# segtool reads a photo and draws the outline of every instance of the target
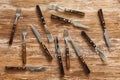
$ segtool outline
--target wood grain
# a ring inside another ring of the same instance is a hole
[[[61,80],[63,79],[68,80],[120,80],[120,0],[0,0],[0,80]],[[94,51],[92,51],[85,41],[81,36],[80,33],[83,29],[77,28],[71,25],[60,23],[56,21],[50,19],[50,14],[56,14],[69,19],[72,19],[86,25],[90,26],[90,29],[86,30],[85,30],[91,38],[96,44],[104,53],[108,58],[108,64],[104,65],[101,61],[98,55],[96,55]],[[70,55],[71,53],[70,59],[71,67],[69,71],[66,70],[65,61],[65,45],[64,41],[63,36],[64,29],[68,29],[68,30],[70,34],[75,40],[75,41],[78,45],[83,56],[91,71],[91,74],[88,76],[86,76],[81,65],[80,65],[74,50],[70,43]],[[60,41],[60,49],[61,49],[64,66],[65,72],[65,76],[64,78],[60,78],[59,67],[57,61],[55,50],[55,46],[54,43],[48,43],[46,35],[43,26],[42,26],[36,13],[35,6],[35,5],[39,4],[40,5],[47,24],[50,30],[54,37],[57,35]],[[34,66],[44,66],[48,69],[47,70],[43,72],[6,72],[4,68],[6,67],[4,66],[21,66],[22,64],[22,57],[21,59],[22,51],[21,53],[22,47],[22,28],[23,26],[27,26],[28,35],[27,36],[27,66],[31,65]],[[44,42],[52,54],[54,58],[52,62],[48,62],[42,51],[39,44],[30,27],[30,23],[34,24],[41,34]],[[99,9],[101,8],[103,9],[104,17],[106,22],[106,26],[108,30],[110,38],[111,44],[111,52],[108,51],[104,41],[102,28],[100,25],[99,19],[97,13],[98,9]],[[59,6],[66,7],[70,8],[71,9],[79,10],[85,12],[85,17],[81,17],[74,15],[70,15],[65,13],[61,13],[53,10],[48,10],[47,8],[48,4],[55,4]],[[15,11],[18,7],[22,9],[22,15],[19,20],[14,38],[13,46],[9,47],[8,44],[9,39],[13,21],[15,16]]]

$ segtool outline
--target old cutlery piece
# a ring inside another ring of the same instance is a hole
[[[70,35],[70,41],[76,53],[76,55],[77,55],[80,62],[86,74],[89,74],[90,72],[90,70],[85,61],[83,57],[80,53],[80,49],[79,48],[72,38],[71,37]],[[67,33],[68,33],[68,32],[67,31]]]
[[[9,43],[9,45],[12,45],[13,39],[15,32],[17,23],[19,18],[21,14],[21,9],[17,9],[16,12],[15,19],[13,24],[11,33]]]
[[[31,27],[36,37],[44,50],[44,51],[46,54],[46,55],[51,62],[52,58],[52,57],[49,51],[42,41],[42,38],[40,34],[36,28],[35,29],[34,25],[31,24]]]
[[[43,71],[47,68],[43,67],[39,67],[27,66],[5,66],[6,71],[7,70],[18,71]]]
[[[48,4],[48,8],[54,10],[62,12],[66,12],[76,14],[81,15],[79,16],[84,16],[85,14],[85,13],[80,11],[69,9],[61,7],[54,5],[50,4],[49,6]]]
[[[59,44],[58,37],[55,37],[55,48],[58,60],[60,70],[61,76],[64,76],[64,70],[62,60],[60,49]]]
[[[64,35],[63,33],[65,44],[66,42],[66,49],[65,53],[66,57],[66,69],[69,69],[70,67],[70,59],[69,55],[70,57],[69,51],[68,40],[69,36],[68,38],[69,35],[67,30],[64,30]]]
[[[47,25],[46,24],[44,17],[41,10],[39,5],[36,5],[37,12],[41,20],[42,24],[44,27],[45,31],[47,35],[48,40],[49,42],[53,42],[54,41],[52,35],[49,30]]]
[[[95,50],[95,51],[100,57],[103,62],[106,62],[107,61],[107,57],[101,52],[95,44],[88,36],[85,31],[82,31],[81,34],[90,44]]]
[[[24,66],[26,63],[26,38],[27,32],[26,27],[23,27],[22,34],[23,39],[22,42],[22,62]]]
[[[98,12],[98,14],[101,24],[102,27],[104,32],[104,38],[108,48],[110,48],[111,44],[110,43],[108,32],[105,25],[105,22],[103,14],[102,9],[99,9]]]
[[[78,27],[86,29],[90,27],[87,26],[79,23],[79,22],[67,19],[64,18],[56,15],[54,15],[52,13],[51,18],[52,19],[56,19],[60,21],[62,21],[66,23],[69,23],[77,27]]]

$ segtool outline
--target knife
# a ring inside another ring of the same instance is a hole
[[[64,8],[54,5],[50,4],[49,6],[48,4],[48,8],[54,10],[62,12],[66,12],[70,13],[77,14],[81,16],[84,16],[86,14],[83,12],[79,11],[70,9]]]
[[[107,57],[101,52],[95,44],[88,36],[85,31],[82,31],[81,34],[89,43],[95,50],[95,51],[100,57],[103,62],[106,62],[107,61]]]
[[[51,18],[52,19],[56,19],[60,21],[62,21],[66,23],[69,23],[77,27],[81,28],[85,28],[86,29],[90,27],[87,26],[79,23],[79,22],[67,19],[64,18],[56,15],[53,15],[52,13]]]
[[[83,57],[81,56],[79,47],[77,45],[71,37],[70,36],[70,41],[76,53],[76,55],[77,55],[80,62],[83,68],[86,73],[86,74],[90,74],[90,70],[85,61]]]
[[[98,14],[101,24],[102,27],[104,32],[104,38],[108,48],[110,48],[111,44],[110,43],[108,32],[105,25],[105,21],[103,15],[102,9],[99,9],[98,12]]]
[[[43,44],[41,35],[40,34],[36,28],[35,29],[34,25],[31,24],[31,27],[36,37],[44,50],[44,52],[45,52],[47,56],[50,61],[52,60],[52,57],[49,51],[45,45]]]
[[[46,24],[44,17],[41,10],[39,5],[36,5],[37,12],[41,20],[42,24],[44,27],[45,31],[47,35],[48,40],[49,42],[53,42],[54,41],[52,35],[49,30],[47,25]]]
[[[5,66],[6,71],[7,70],[20,71],[43,71],[47,68],[43,67],[39,67],[27,66],[22,66],[24,67],[18,66]]]
[[[60,49],[59,44],[58,37],[55,37],[55,48],[57,55],[59,65],[61,76],[64,76],[64,70],[62,60]]]

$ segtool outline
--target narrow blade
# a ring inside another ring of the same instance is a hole
[[[110,46],[110,42],[107,29],[104,29],[104,35],[106,43],[108,47],[109,49],[111,45]]]
[[[26,70],[33,71],[41,71],[45,70],[45,67],[26,67]]]
[[[40,34],[36,28],[35,29],[34,25],[31,24],[31,27],[35,35],[40,43],[42,42],[42,39]]]
[[[80,22],[72,21],[72,19],[70,23],[77,27],[83,28],[87,29],[85,28],[90,28],[88,26],[78,23]]]
[[[59,7],[55,5],[49,5],[48,8],[54,10],[61,11],[59,12],[64,12],[66,10],[63,8]]]

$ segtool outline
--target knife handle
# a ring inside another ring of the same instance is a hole
[[[76,14],[83,16],[85,15],[85,13],[80,11],[73,10],[69,9],[65,9],[66,12],[68,12]]]
[[[47,24],[46,23],[42,13],[41,9],[39,5],[36,5],[36,9],[39,16],[43,25]]]
[[[87,75],[88,74],[90,73],[90,70],[84,60],[82,56],[78,56],[79,60],[80,60],[81,64],[84,69]]]
[[[41,42],[42,48],[43,46],[44,52],[45,52],[47,56],[50,61],[53,59],[49,51],[45,45]]]
[[[8,70],[24,70],[26,68],[15,66],[5,66],[5,69]]]
[[[26,63],[26,43],[23,43],[22,46],[22,62],[24,66]]]
[[[99,9],[98,12],[99,19],[101,23],[101,25],[103,28],[103,29],[107,28],[105,26],[105,22],[103,14],[102,9]]]
[[[12,45],[13,41],[14,33],[15,35],[16,25],[14,23],[12,29],[10,36],[9,45]]]
[[[51,19],[56,19],[62,21],[66,23],[70,23],[70,20],[66,19],[56,15],[51,14]]]
[[[58,57],[58,59],[60,70],[61,75],[64,76],[64,70],[63,66],[62,59],[60,55],[56,56]]]
[[[83,32],[82,30],[81,34],[85,39],[86,37],[86,39],[91,45],[92,46],[95,48],[97,46],[95,44],[89,37],[84,30]]]
[[[66,69],[69,69],[70,67],[70,61],[69,52],[69,48],[66,48]]]

